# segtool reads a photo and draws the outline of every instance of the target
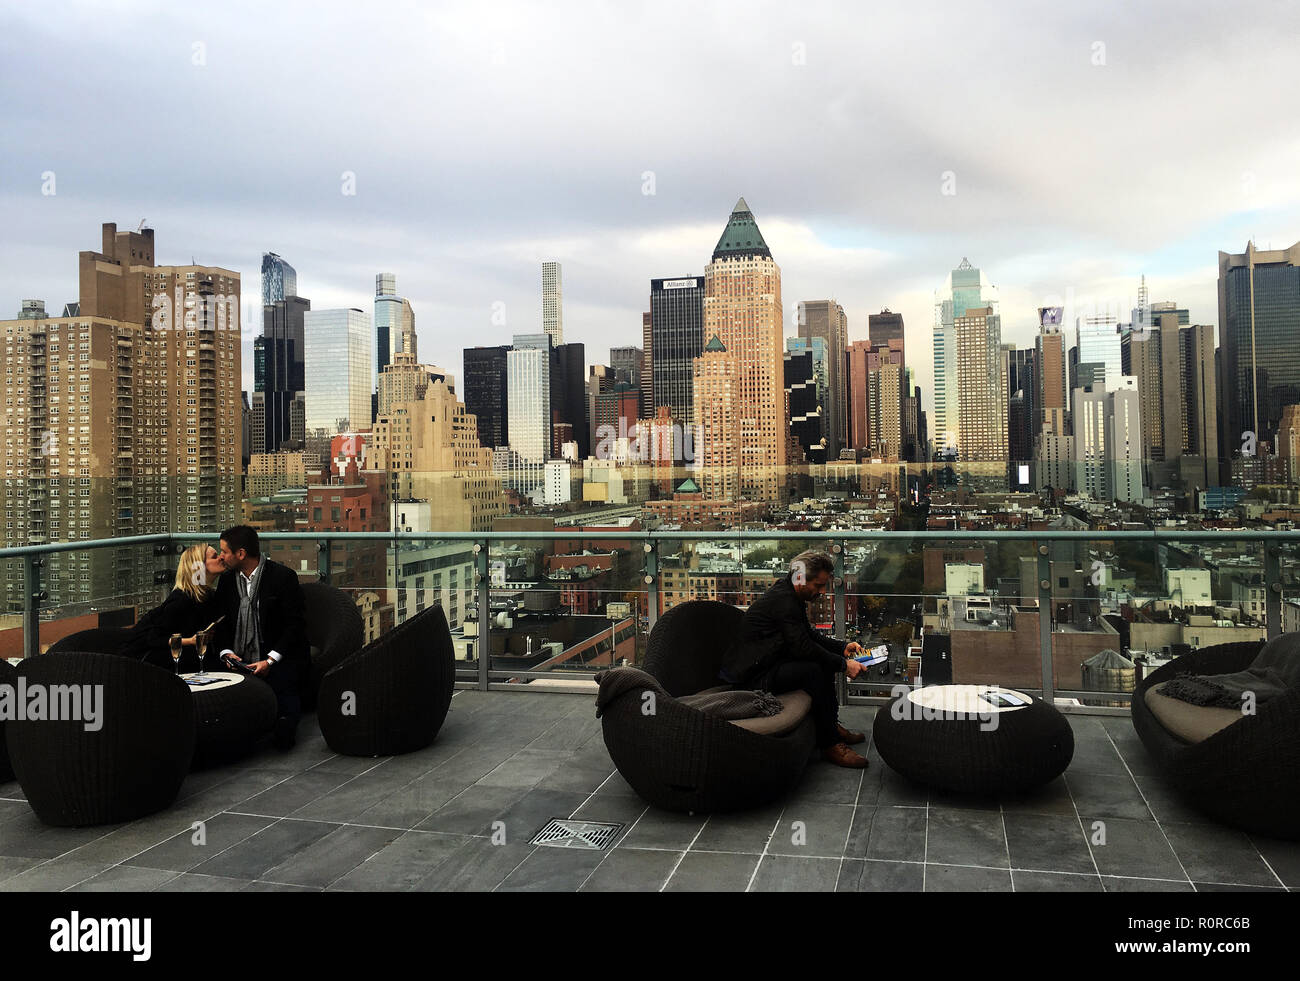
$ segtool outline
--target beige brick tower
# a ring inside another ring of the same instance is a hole
[[[709,364],[696,369],[696,378],[715,376],[719,384],[730,375],[733,404],[714,413],[725,431],[701,435],[696,456],[702,463],[702,486],[706,498],[741,499],[774,502],[786,500],[788,423],[783,382],[783,314],[780,272],[743,197],[736,204],[705,271],[704,330],[706,345],[716,339],[722,350],[704,351],[699,361],[727,360],[729,369]],[[695,392],[698,416],[703,393]]]

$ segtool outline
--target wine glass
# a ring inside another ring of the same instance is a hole
[[[197,679],[203,676],[204,661],[208,640],[208,633],[205,629],[204,631],[198,631],[195,636],[195,643],[199,664],[199,669],[195,676]]]
[[[183,646],[181,633],[173,633],[169,639],[169,649],[173,660],[176,673],[179,674],[179,661]]]

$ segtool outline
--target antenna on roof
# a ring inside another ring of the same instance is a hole
[[[1138,293],[1138,306],[1140,310],[1145,310],[1148,305],[1148,291],[1145,282],[1145,276],[1143,273]]]

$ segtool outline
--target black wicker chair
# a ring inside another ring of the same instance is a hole
[[[121,654],[131,633],[130,628],[92,628],[68,635],[51,644],[46,653],[51,654],[73,651],[112,654]]]
[[[619,772],[642,798],[654,805],[671,811],[706,812],[737,810],[757,806],[782,796],[797,784],[816,742],[810,714],[793,730],[778,736],[760,734],[682,704],[676,698],[721,686],[717,673],[727,648],[739,632],[744,614],[737,607],[714,601],[691,601],[672,608],[658,619],[650,637],[643,669],[657,680],[673,698],[656,700],[654,714],[643,714],[643,689],[633,687],[608,705],[602,715],[603,740]]]
[[[163,809],[173,802],[188,771],[195,745],[195,710],[189,687],[172,673],[131,659],[101,653],[63,652],[26,659],[17,670],[28,685],[59,686],[103,685],[98,730],[86,731],[83,720],[17,720],[6,722],[6,734],[12,767],[32,809],[44,823],[59,826],[80,826],[125,822]]]
[[[5,722],[0,719],[0,785],[14,780],[14,773],[9,761],[5,731]],[[12,686],[16,684],[17,672],[5,659],[0,658],[0,685]]]
[[[1253,661],[1263,642],[1208,646],[1167,663],[1139,683],[1132,696],[1131,713],[1137,733],[1167,779],[1191,805],[1220,822],[1250,832],[1293,840],[1300,839],[1300,688],[1258,706],[1255,715],[1246,715],[1200,742],[1188,744],[1165,729],[1148,706],[1144,697],[1149,689],[1182,673],[1219,674],[1241,671]]]
[[[454,649],[447,620],[440,606],[434,606],[407,620],[329,670],[322,679],[317,707],[319,725],[327,744],[338,754],[357,756],[395,755],[419,750],[433,742],[448,712],[455,681]]]
[[[307,683],[302,693],[303,708],[307,711],[315,707],[323,678],[333,668],[346,658],[360,650],[364,644],[364,623],[353,597],[343,590],[324,583],[311,582],[302,584],[304,602],[304,615],[308,640],[311,647],[311,661]]]

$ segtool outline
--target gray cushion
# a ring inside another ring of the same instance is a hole
[[[1198,743],[1244,718],[1241,710],[1211,706],[1197,706],[1162,694],[1161,690],[1166,683],[1151,686],[1145,693],[1145,701],[1152,714],[1168,732],[1188,743]]]
[[[795,730],[811,710],[811,697],[804,691],[798,690],[776,696],[782,703],[783,707],[781,712],[773,716],[760,716],[748,719],[732,720],[732,724],[762,735],[779,736]]]

